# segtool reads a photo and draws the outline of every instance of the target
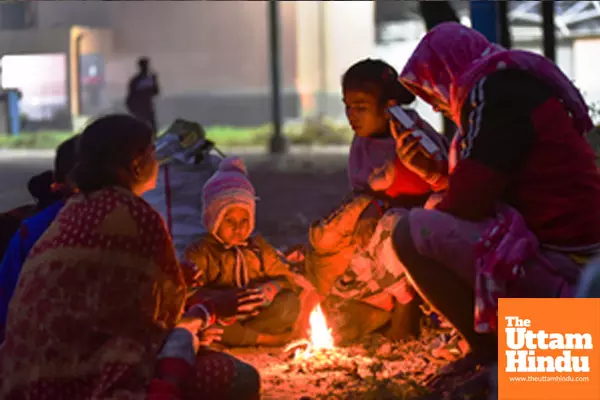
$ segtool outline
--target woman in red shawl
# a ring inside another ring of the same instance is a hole
[[[422,39],[398,78],[407,88],[454,121],[460,129],[452,144],[450,166],[426,157],[408,133],[395,126],[399,156],[408,167],[428,181],[447,181],[434,210],[415,209],[395,227],[394,238],[396,251],[417,291],[455,326],[470,344],[471,354],[454,366],[455,371],[474,369],[477,364],[492,362],[497,358],[497,301],[499,297],[571,297],[583,262],[600,250],[600,177],[595,162],[595,155],[584,136],[592,127],[587,107],[580,93],[558,67],[543,57],[526,51],[506,50],[489,42],[477,31],[455,23],[443,23],[432,30]]]
[[[158,168],[152,143],[153,131],[145,123],[126,115],[110,115],[94,121],[82,133],[79,143],[79,163],[72,174],[80,193],[71,198],[31,251],[23,267],[17,287],[9,307],[5,343],[0,349],[0,399],[34,399],[167,398],[197,398],[250,399],[258,397],[259,377],[254,369],[230,356],[201,348],[197,333],[206,340],[216,333],[203,330],[218,318],[229,317],[238,311],[238,299],[215,299],[199,306],[182,318],[186,289],[170,237],[160,216],[139,195],[154,187]]]

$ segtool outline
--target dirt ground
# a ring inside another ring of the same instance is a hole
[[[423,393],[422,383],[448,361],[432,358],[430,350],[437,336],[431,333],[420,340],[403,344],[393,344],[378,336],[369,338],[362,342],[346,348],[340,348],[304,361],[295,361],[280,348],[270,349],[265,348],[231,349],[232,353],[259,369],[262,380],[262,397],[268,399],[407,399]],[[306,241],[309,223],[326,214],[334,208],[349,191],[346,174],[347,155],[343,154],[290,155],[280,160],[261,157],[246,157],[250,177],[260,198],[257,208],[257,230],[277,247],[290,246]]]
[[[428,334],[422,339],[404,343],[393,343],[378,335],[373,335],[354,345],[320,352],[307,359],[294,359],[293,353],[287,352],[280,348],[271,348],[231,349],[230,352],[239,358],[255,366],[261,372],[262,398],[266,400],[309,399],[361,399],[372,400],[395,399],[414,399],[427,394],[423,384],[449,361],[433,357],[430,350],[435,344],[435,335]]]

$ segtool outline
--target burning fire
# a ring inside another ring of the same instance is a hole
[[[309,339],[303,339],[287,346],[286,351],[289,351],[296,348],[294,357],[295,359],[311,357],[320,351],[334,349],[334,340],[330,328],[328,328],[325,317],[321,309],[320,305],[317,305],[311,313],[309,317],[310,330],[309,331]]]
[[[314,350],[327,349],[334,349],[334,341],[331,333],[331,329],[328,328],[324,315],[319,304],[311,313],[309,318],[310,328],[310,339]]]

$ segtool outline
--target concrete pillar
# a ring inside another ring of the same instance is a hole
[[[67,89],[69,108],[72,118],[73,129],[77,130],[87,121],[89,117],[81,113],[80,61],[79,57],[83,55],[98,53],[108,56],[112,53],[113,45],[112,31],[104,29],[94,29],[78,26],[74,26],[70,28],[69,43],[69,50],[67,54]]]
[[[321,114],[338,117],[343,109],[341,103],[341,76],[350,65],[363,58],[375,56],[375,4],[370,1],[336,1],[296,2],[297,12],[296,27],[297,69],[296,86],[301,99],[301,115],[305,117]]]

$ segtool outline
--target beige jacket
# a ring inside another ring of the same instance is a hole
[[[206,234],[199,240],[192,244],[185,250],[182,262],[182,268],[186,282],[189,288],[203,287],[216,289],[221,288],[227,288],[242,287],[248,284],[264,282],[274,280],[282,287],[296,291],[293,275],[286,261],[262,236],[256,235],[249,238],[248,245],[228,249],[212,235]]]

